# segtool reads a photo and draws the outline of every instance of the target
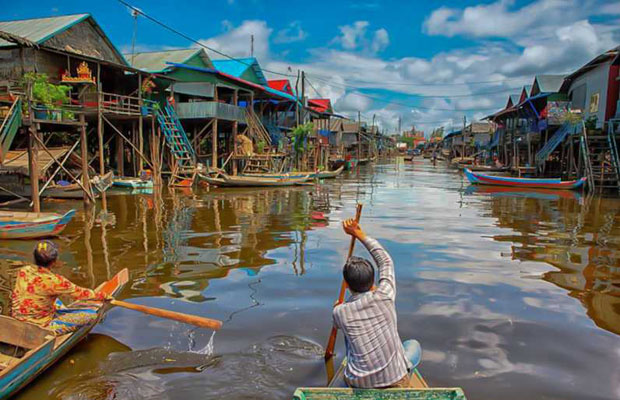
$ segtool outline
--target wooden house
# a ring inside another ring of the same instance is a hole
[[[620,81],[620,46],[619,46],[598,56],[571,74],[567,76],[560,91],[567,95],[573,110],[580,110],[585,120],[592,120],[596,128],[603,129],[606,122],[618,115],[618,108]]]
[[[5,119],[20,120],[21,134],[0,133],[4,141],[3,149],[29,147],[30,160],[28,193],[32,198],[35,210],[40,210],[39,195],[59,177],[71,181],[81,189],[86,202],[92,202],[95,196],[91,188],[89,172],[95,156],[98,160],[95,168],[103,177],[113,166],[120,175],[128,172],[124,164],[126,160],[131,163],[132,174],[136,175],[145,168],[152,170],[157,178],[161,169],[159,162],[159,136],[155,135],[156,117],[143,101],[143,85],[148,81],[154,82],[155,76],[132,68],[90,14],[78,14],[65,16],[0,22],[0,60],[1,100],[12,102],[12,115],[4,115]],[[52,154],[49,147],[69,146],[68,155],[74,154],[78,146],[82,165],[81,178],[64,166],[69,156],[62,160],[52,156],[56,172],[42,171],[35,165],[42,154]],[[37,97],[37,89],[59,84],[68,89],[67,95],[53,104],[45,104]],[[2,168],[10,168],[11,160],[2,159]],[[15,107],[16,102],[25,103],[25,107]],[[160,80],[159,85],[163,88],[168,82]],[[112,144],[116,144],[117,152],[111,151]],[[149,130],[151,135],[146,135],[144,130]],[[129,149],[123,151],[125,143]],[[46,182],[39,186],[39,180]],[[24,195],[18,200],[25,201]]]

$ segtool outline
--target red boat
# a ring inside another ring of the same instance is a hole
[[[487,175],[480,173],[475,173],[465,167],[464,172],[469,181],[473,184],[502,186],[511,187],[530,188],[570,190],[574,190],[582,187],[587,182],[585,177],[578,180],[568,181],[562,181],[558,178],[543,179],[523,178],[508,177]]]

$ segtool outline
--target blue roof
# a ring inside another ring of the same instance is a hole
[[[235,76],[227,72],[215,69],[211,69],[194,66],[183,64],[170,62],[166,62],[166,64],[179,68],[183,68],[196,71],[212,74],[222,74],[229,75],[237,79],[242,83],[252,86],[258,87],[263,90],[274,95],[294,101],[299,101],[296,97],[284,92],[279,91],[271,88],[267,86],[260,85]]]
[[[266,86],[268,85],[267,81],[257,60],[253,57],[248,58],[212,60],[214,67],[218,70],[233,76],[240,78],[251,67],[259,80],[259,84]]]

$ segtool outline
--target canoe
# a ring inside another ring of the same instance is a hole
[[[262,178],[281,179],[300,179],[308,177],[311,179],[329,179],[334,178],[341,174],[344,169],[344,164],[336,170],[332,171],[306,172],[295,172],[283,174],[262,173],[250,174],[244,174],[239,176],[248,177]]]
[[[153,188],[153,180],[143,180],[139,178],[121,177],[123,178],[115,178],[113,181],[113,186],[127,188],[136,189],[141,188],[139,189],[146,188]]]
[[[554,189],[565,190],[574,190],[583,186],[587,182],[585,177],[578,180],[568,181],[562,181],[558,178],[543,179],[521,178],[488,175],[480,173],[473,172],[466,168],[465,167],[464,172],[470,183],[474,184],[487,185],[504,186],[526,188]]]
[[[261,177],[239,176],[232,176],[220,173],[218,177],[213,177],[199,173],[199,177],[211,185],[219,187],[256,187],[293,186],[306,184],[311,177],[307,176],[300,178],[269,178]]]
[[[94,322],[81,328],[77,331],[60,336],[55,336],[45,329],[37,325],[17,320],[7,316],[0,316],[0,340],[3,350],[0,354],[0,398],[6,398],[14,394],[28,384],[46,369],[52,365],[85,337],[99,321],[107,311],[110,306],[100,302],[92,302],[101,305],[99,312],[99,318]],[[110,280],[99,286],[97,290],[102,291],[109,295],[116,295],[128,281],[128,270],[124,269]]]
[[[315,387],[311,388],[307,387],[297,388],[294,393],[293,400],[360,400],[364,399],[417,400],[466,400],[465,394],[461,388],[429,388],[416,367],[412,372],[410,378],[412,388],[403,389],[399,388],[383,389],[357,389],[346,387],[343,376],[346,365],[346,358],[345,358],[328,387]]]
[[[76,210],[71,210],[63,215],[55,213],[41,213],[10,211],[0,211],[0,239],[34,239],[55,236],[61,233],[75,214]]]

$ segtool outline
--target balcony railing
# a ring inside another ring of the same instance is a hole
[[[212,102],[183,102],[177,103],[176,108],[177,113],[180,119],[218,118],[217,119],[246,123],[245,109],[241,107],[233,105],[211,101]]]

